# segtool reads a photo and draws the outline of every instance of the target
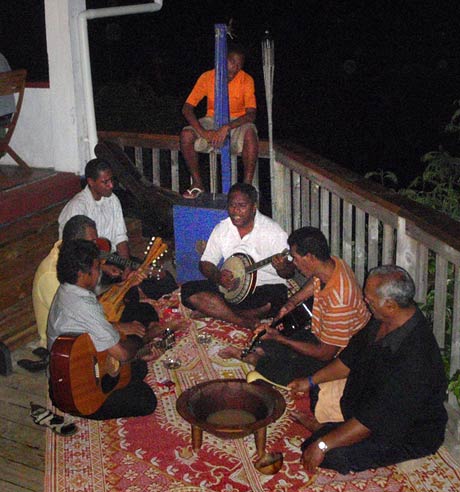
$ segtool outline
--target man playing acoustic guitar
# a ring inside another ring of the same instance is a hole
[[[67,221],[63,230],[62,240],[57,241],[49,254],[39,265],[34,277],[32,297],[34,310],[41,347],[47,347],[46,332],[48,315],[53,298],[59,286],[56,270],[56,266],[61,244],[76,239],[84,239],[94,242],[98,241],[98,233],[95,222],[91,219],[83,215],[76,215]],[[123,320],[128,321],[135,319],[140,320],[140,317],[133,317],[133,315],[142,313],[142,322],[159,321],[155,311],[150,305],[137,303],[137,308],[132,303],[124,316]],[[45,369],[47,365],[46,360],[35,361],[26,359],[18,362],[20,366],[32,372]],[[101,266],[101,270],[110,277],[117,277],[121,274],[121,270],[115,266],[104,262]],[[139,275],[133,271],[130,275],[137,275],[139,284],[145,279],[146,275]],[[97,294],[100,286],[98,283]]]
[[[121,340],[119,330],[106,320],[103,309],[94,292],[99,278],[100,270],[99,250],[93,242],[82,240],[75,240],[64,243],[60,250],[57,265],[57,276],[61,284],[52,303],[48,319],[47,337],[50,354],[50,395],[54,405],[64,411],[72,413],[68,408],[64,408],[61,402],[70,396],[61,394],[61,383],[68,375],[56,374],[60,355],[54,349],[53,344],[64,334],[75,335],[77,340],[82,334],[88,334],[99,360],[99,355],[103,354],[109,357],[115,365],[130,363],[131,375],[123,384],[119,383],[116,375],[107,369],[107,378],[103,367],[94,368],[82,363],[82,367],[88,371],[86,380],[79,381],[79,395],[71,395],[76,407],[74,413],[97,420],[148,415],[156,409],[156,398],[152,390],[143,380],[147,373],[147,366],[144,360],[132,360],[142,345],[145,328],[138,322],[129,322],[130,328],[123,331],[128,335]],[[81,408],[85,408],[85,392],[80,389],[87,388],[87,400],[94,398],[93,393],[99,393],[102,401],[101,406],[88,414]],[[83,361],[88,354],[79,354]],[[108,388],[103,385],[108,380]],[[82,401],[81,406],[77,402]]]
[[[187,282],[182,286],[181,299],[185,306],[198,311],[207,316],[220,319],[249,328],[254,328],[261,318],[277,312],[287,299],[287,286],[283,279],[291,277],[294,273],[294,267],[281,253],[287,249],[287,235],[277,223],[257,211],[258,194],[253,185],[238,183],[232,186],[229,192],[227,206],[229,217],[218,224],[212,232],[200,261],[199,266],[201,272],[208,280]],[[224,266],[221,270],[217,266],[222,259],[227,260],[233,255],[243,253],[252,260],[266,265],[256,272],[256,282],[252,283],[255,278],[255,274],[247,274],[251,280],[239,282],[235,274]],[[240,283],[243,287],[242,300],[235,303],[227,302],[222,291],[233,292],[239,289]],[[247,283],[249,292],[244,293],[244,288]],[[250,285],[255,286],[255,290],[251,293]]]
[[[130,260],[130,250],[126,226],[120,201],[114,192],[114,177],[112,169],[109,163],[96,157],[87,163],[85,169],[85,176],[87,184],[84,189],[75,195],[65,206],[59,216],[59,236],[62,237],[63,229],[68,220],[75,215],[82,214],[92,219],[96,224],[99,237],[107,239],[113,251],[124,260]],[[165,270],[157,279],[146,279],[140,287],[143,294],[150,298],[157,299],[163,295],[171,292],[178,287],[172,275]],[[131,271],[128,261],[127,266],[124,270],[121,279],[125,280]],[[109,283],[110,279],[104,279]]]
[[[95,221],[83,215],[75,215],[65,225],[63,230],[62,239],[57,241],[48,255],[40,264],[34,276],[33,289],[32,295],[34,311],[41,347],[46,347],[46,331],[48,315],[51,304],[59,285],[56,272],[56,266],[59,252],[62,242],[77,239],[84,239],[95,242],[98,237]],[[121,270],[114,265],[104,264],[102,268],[105,274],[112,277],[117,277],[121,275]],[[27,370],[33,370],[38,364],[28,365]],[[42,364],[44,369],[47,364]]]

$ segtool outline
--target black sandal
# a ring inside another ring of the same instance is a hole
[[[43,360],[48,359],[49,357],[49,352],[46,348],[42,347],[37,347],[36,349],[32,350],[32,354],[36,355],[38,357]]]
[[[38,360],[21,359],[17,361],[17,365],[30,372],[34,373],[38,372],[43,371],[48,367],[48,359]]]
[[[30,402],[31,410],[30,415],[35,424],[42,426],[48,427],[54,432],[59,435],[65,436],[69,436],[75,434],[77,430],[77,426],[73,423],[66,423],[64,417],[57,415],[53,413],[49,410],[45,408]]]

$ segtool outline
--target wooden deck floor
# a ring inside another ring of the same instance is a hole
[[[0,229],[0,340],[9,337],[12,350],[13,372],[9,377],[0,376],[0,492],[43,491],[45,463],[45,429],[34,424],[29,415],[30,402],[46,405],[47,379],[44,372],[32,374],[17,366],[16,361],[22,358],[33,358],[31,352],[37,345],[38,339],[32,310],[31,291],[33,275],[41,259],[46,256],[57,238],[57,217],[64,204],[60,204],[8,226]],[[141,254],[146,240],[141,236],[139,220],[128,220],[128,229],[135,254]],[[460,447],[448,432],[446,445],[456,460],[460,463]]]
[[[65,203],[61,203],[41,212],[0,228],[0,338],[11,350],[13,373],[8,376],[0,376],[0,492],[43,491],[45,463],[45,428],[35,425],[29,415],[31,401],[41,405],[46,405],[47,379],[45,372],[31,373],[16,365],[17,360],[24,358],[33,359],[32,351],[38,344],[38,339],[32,305],[31,295],[33,276],[40,262],[48,253],[58,237],[57,218]],[[146,240],[142,238],[140,222],[136,219],[126,219],[133,253],[142,255]]]
[[[22,358],[31,358],[32,345],[15,350],[13,354],[13,374],[7,377],[2,377],[0,389],[0,491],[5,492],[34,491],[42,492],[44,488],[45,450],[45,428],[35,425],[29,415],[30,401],[42,405],[46,404],[47,379],[44,372],[32,374],[17,366],[16,361]]]

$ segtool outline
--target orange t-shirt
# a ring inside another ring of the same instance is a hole
[[[252,77],[241,69],[234,78],[228,85],[230,118],[233,119],[242,116],[246,113],[246,108],[256,108],[256,103],[254,81]],[[205,96],[207,99],[207,109],[206,116],[214,117],[214,98],[215,70],[210,70],[202,74],[197,81],[192,91],[185,102],[195,107]]]
[[[314,299],[311,328],[313,333],[324,343],[340,347],[346,347],[351,337],[367,324],[371,316],[363,299],[362,291],[357,282],[354,274],[350,267],[340,258],[332,257],[335,263],[335,268],[332,276],[322,290],[319,278],[314,277]]]

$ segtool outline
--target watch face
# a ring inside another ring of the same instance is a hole
[[[326,443],[322,441],[321,440],[318,444],[319,449],[323,452],[325,453],[327,451],[328,447]]]

